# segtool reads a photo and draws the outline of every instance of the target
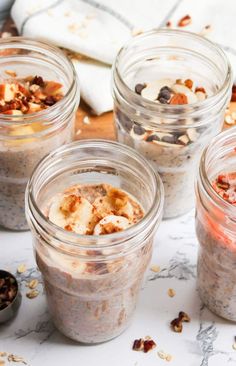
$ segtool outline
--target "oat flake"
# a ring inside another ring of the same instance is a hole
[[[151,271],[156,273],[160,272],[160,267],[158,265],[154,265],[150,267],[150,269]]]
[[[38,285],[39,283],[37,279],[35,279],[31,280],[28,284],[28,287],[31,289],[35,289]]]
[[[24,273],[26,270],[26,265],[24,264],[22,264],[18,266],[17,271],[19,274]]]
[[[30,299],[32,299],[38,296],[39,295],[39,291],[37,290],[33,290],[31,291],[27,293],[26,292],[26,296]]]

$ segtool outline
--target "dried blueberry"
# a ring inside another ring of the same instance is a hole
[[[145,133],[145,129],[138,125],[135,125],[133,129],[134,133],[138,135],[143,135]]]
[[[166,135],[168,136],[163,136],[162,139],[163,142],[174,144],[176,141],[175,140],[175,136],[171,135],[172,136]]]
[[[159,97],[158,95],[158,101],[162,104],[167,104],[168,102],[168,100],[163,97]]]
[[[146,84],[142,84],[140,83],[136,85],[135,88],[135,92],[140,95],[141,95],[142,90],[146,87]]]
[[[149,137],[145,140],[148,142],[156,141],[160,141],[160,138],[156,135],[152,135],[148,136]]]

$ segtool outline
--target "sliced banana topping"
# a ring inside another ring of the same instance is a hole
[[[131,225],[130,221],[126,218],[122,216],[110,215],[109,215],[105,217],[95,226],[94,231],[94,235],[100,235],[109,234],[125,230],[126,229]]]
[[[93,225],[93,205],[90,204],[88,200],[82,197],[72,194],[73,195],[59,196],[55,197],[49,209],[49,220],[58,226],[63,228],[66,230],[75,232],[79,234],[89,234]]]

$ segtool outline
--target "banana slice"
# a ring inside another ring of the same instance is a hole
[[[125,193],[120,190],[114,188],[108,191],[107,196],[100,198],[95,199],[93,205],[99,217],[102,218],[108,215],[114,215],[123,216],[131,220],[133,217],[133,208],[131,204],[128,199],[128,197]]]
[[[122,216],[110,215],[109,215],[105,217],[95,226],[94,231],[94,235],[100,235],[109,234],[125,230],[126,229],[131,225],[130,221],[126,218]]]
[[[93,207],[88,200],[82,197],[72,194],[73,195],[61,196],[57,196],[53,201],[49,209],[49,220],[58,226],[66,230],[75,232],[82,235],[87,234],[91,231],[91,226],[93,222]]]

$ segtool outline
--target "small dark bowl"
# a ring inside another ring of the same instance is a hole
[[[0,278],[9,277],[13,278],[15,281],[15,285],[16,283],[17,290],[16,294],[14,298],[8,306],[1,310],[0,311],[0,324],[8,321],[16,315],[20,306],[21,302],[21,294],[19,288],[18,283],[15,277],[11,273],[4,270],[0,270]]]

